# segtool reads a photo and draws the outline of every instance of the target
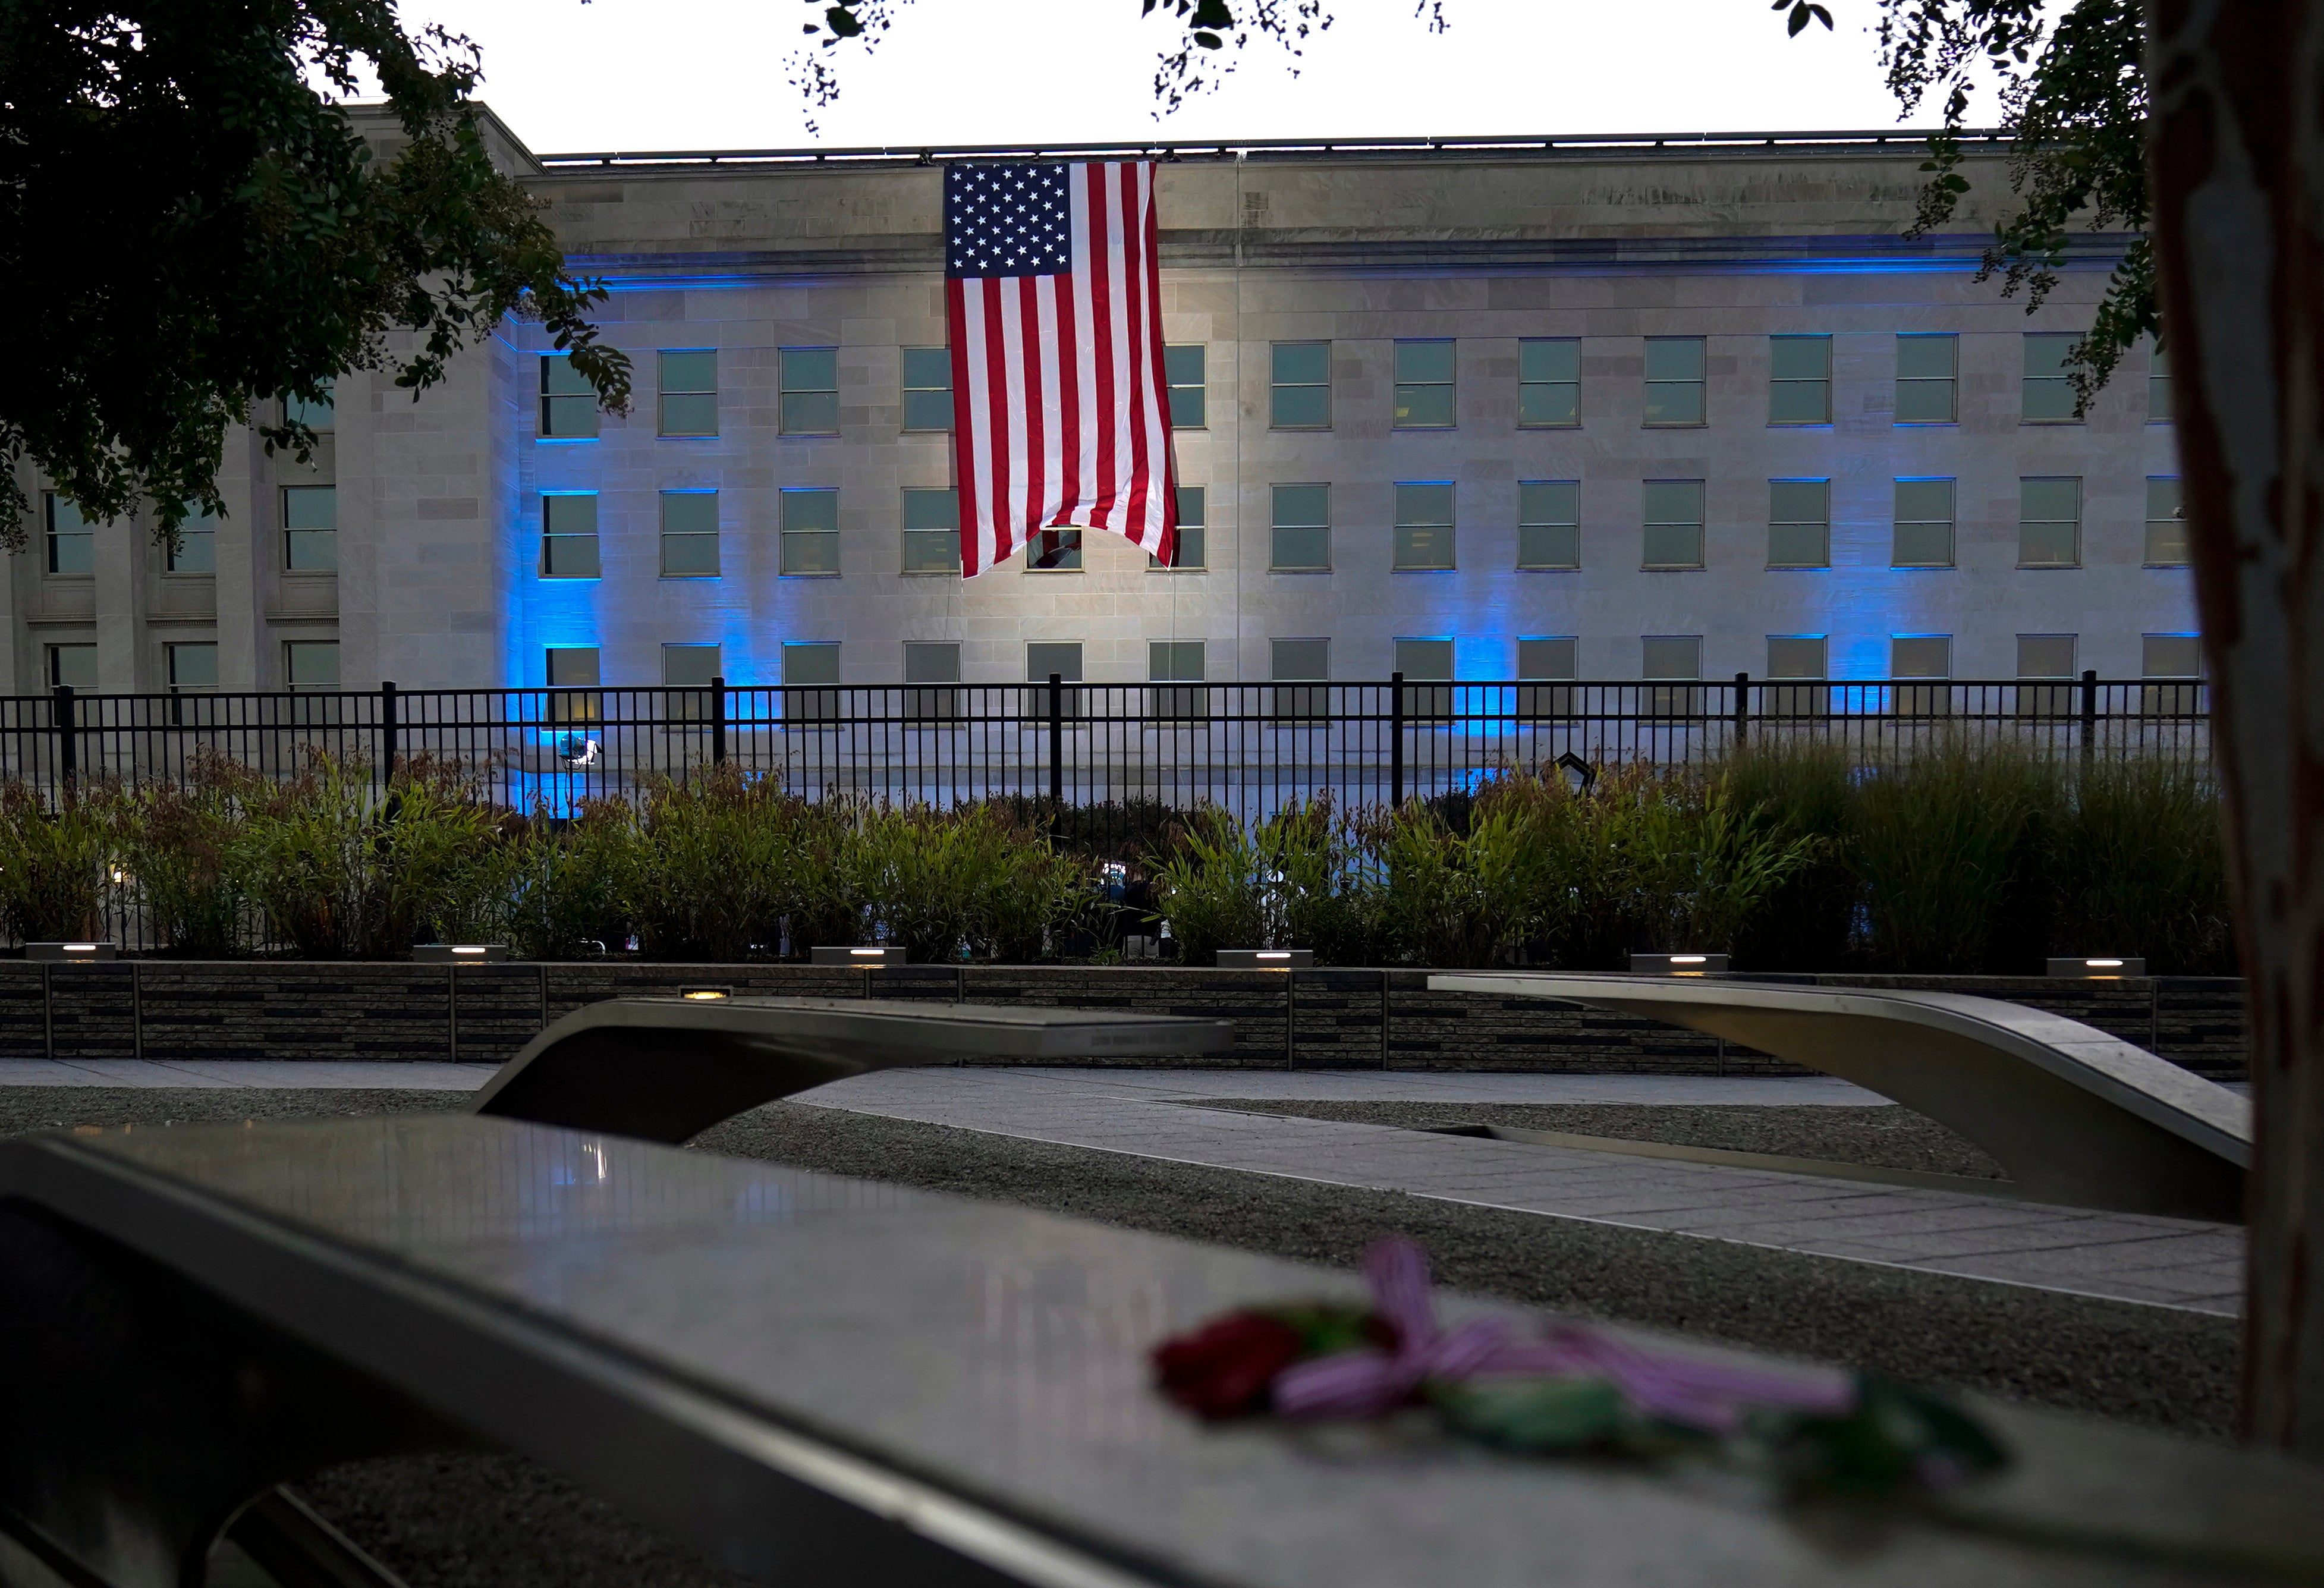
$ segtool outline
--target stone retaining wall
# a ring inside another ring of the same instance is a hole
[[[771,965],[684,965],[615,963],[449,966],[390,963],[144,961],[91,965],[0,963],[0,1057],[206,1061],[241,1059],[504,1061],[547,1022],[585,1003],[629,992],[715,986],[738,992],[1112,1009],[1231,1019],[1239,1032],[1236,1050],[1208,1061],[1225,1066],[1691,1074],[1796,1074],[1795,1066],[1661,1023],[1528,999],[1428,992],[1422,970],[1228,971],[1170,966],[915,966],[889,971]],[[1822,975],[1752,978],[1838,987],[1947,991],[2004,999],[2082,1020],[2217,1080],[2242,1079],[2245,1065],[2240,981],[2223,978],[2149,978],[2095,983],[2026,977]]]

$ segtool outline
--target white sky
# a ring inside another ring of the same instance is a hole
[[[1451,31],[1433,36],[1404,0],[1333,0],[1336,25],[1310,45],[1297,78],[1272,42],[1256,42],[1226,87],[1157,124],[1150,85],[1156,55],[1176,28],[1138,17],[1138,0],[1021,0],[1019,10],[1041,21],[1018,37],[993,36],[978,24],[990,7],[963,0],[916,0],[875,53],[838,51],[844,97],[820,115],[821,136],[807,132],[807,109],[784,75],[808,9],[796,0],[406,0],[406,25],[438,21],[482,46],[484,98],[535,152],[1226,138],[1859,129],[1896,125],[1868,33],[1872,0],[1828,0],[1837,25],[1790,39],[1765,0],[1443,0]]]

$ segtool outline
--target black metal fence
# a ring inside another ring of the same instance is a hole
[[[0,773],[54,788],[70,780],[182,780],[202,752],[228,756],[275,777],[293,774],[313,751],[368,763],[376,780],[400,759],[423,754],[459,762],[506,804],[565,815],[584,799],[632,795],[656,779],[728,762],[808,797],[865,796],[940,804],[996,796],[1047,800],[1061,808],[1139,801],[1222,807],[1252,817],[1322,792],[1353,807],[1469,789],[1503,770],[1704,763],[1749,745],[1827,743],[1871,766],[1960,738],[2049,754],[2209,762],[2209,687],[2199,680],[2106,680],[2089,672],[2074,680],[1812,682],[1735,677],[1731,681],[1442,681],[1095,684],[1057,679],[1023,684],[573,688],[149,696],[0,697]]]

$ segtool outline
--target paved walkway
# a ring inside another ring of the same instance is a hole
[[[2243,1234],[2236,1226],[2073,1210],[1947,1193],[1200,1106],[1208,1098],[1466,1103],[1879,1105],[1885,1099],[1837,1079],[1436,1073],[947,1068],[888,1071],[818,1088],[799,1100],[847,1110],[1124,1154],[1719,1240],[2232,1316],[2241,1305]],[[439,1064],[117,1061],[0,1061],[0,1085],[475,1089],[492,1075],[492,1066]]]
[[[1201,1097],[1564,1103],[1877,1104],[1877,1095],[1832,1079],[1065,1070],[951,1068],[889,1071],[818,1088],[801,1102],[1125,1154],[1746,1243],[2016,1285],[2232,1316],[2240,1307],[2243,1233],[2237,1226],[2076,1210],[1994,1198],[1324,1121],[1199,1107]]]

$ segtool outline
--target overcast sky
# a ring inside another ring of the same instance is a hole
[[[485,98],[536,152],[1224,138],[1850,129],[1895,125],[1868,31],[1873,0],[1828,0],[1839,26],[1789,39],[1765,0],[1443,0],[1449,32],[1433,36],[1404,0],[1333,0],[1336,24],[1310,46],[1296,78],[1272,42],[1255,42],[1224,88],[1157,123],[1151,85],[1156,54],[1176,30],[1138,16],[1138,0],[1019,0],[1019,12],[1038,20],[1015,38],[982,31],[990,0],[917,0],[875,54],[837,51],[844,91],[810,134],[807,106],[784,78],[807,8],[794,0],[405,0],[407,23],[438,20],[483,47]]]

